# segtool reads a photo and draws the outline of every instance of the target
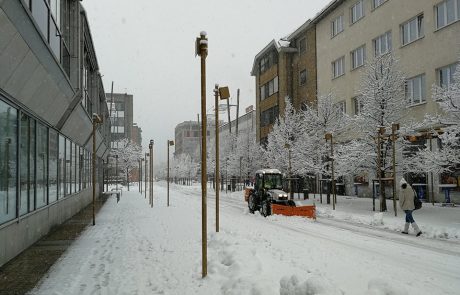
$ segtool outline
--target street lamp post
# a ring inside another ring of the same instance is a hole
[[[384,189],[382,186],[382,150],[381,144],[382,140],[382,137],[385,133],[385,127],[379,127],[377,131],[377,170],[377,174],[379,185],[379,194],[380,208],[380,212],[382,212],[386,211],[386,203],[383,197],[382,190]]]
[[[206,137],[207,133],[206,102],[206,58],[208,54],[208,41],[206,36],[206,32],[202,31],[196,41],[196,54],[200,56],[201,60],[201,115],[202,119],[201,156],[201,176],[202,198],[202,276],[203,278],[207,276],[207,218],[206,197],[207,193],[206,180]]]
[[[170,158],[169,147],[174,145],[174,141],[172,140],[168,140],[167,143],[167,205],[169,208],[169,186],[170,182],[169,178],[170,168],[169,169],[170,162]]]
[[[144,173],[146,172],[143,172],[143,166],[142,162],[144,161],[144,158],[142,158],[138,161],[140,161],[140,168],[139,179],[140,193],[142,196],[143,190],[142,182],[143,174]]]
[[[292,174],[291,157],[291,148],[290,144],[286,143],[285,143],[284,147],[288,150],[288,175],[289,179],[288,184],[288,188],[290,196],[290,199],[293,199],[292,181]]]
[[[116,163],[116,180],[115,178],[116,184],[116,190],[118,193],[118,155],[115,155]]]
[[[153,150],[154,140],[150,140],[149,146],[150,156],[150,169],[149,173],[150,175],[149,179],[150,183],[149,200],[149,203],[152,209],[153,205]]]
[[[145,188],[144,190],[145,200],[147,195],[148,182],[147,178],[149,173],[148,172],[147,168],[148,164],[148,158],[150,154],[149,153],[145,153],[145,163],[144,176],[145,174],[144,181]]]
[[[101,124],[102,120],[98,114],[94,113],[93,112],[93,116],[92,120],[93,126],[92,135],[93,139],[92,160],[92,196],[93,198],[92,203],[93,225],[94,227],[95,223],[95,207],[96,185],[96,156],[97,158],[96,151],[96,136],[97,124]]]
[[[219,232],[219,193],[220,195],[219,188],[219,180],[220,176],[219,169],[219,115],[219,104],[218,106],[219,97],[220,95],[220,99],[228,99],[230,96],[228,87],[221,87],[220,89],[218,84],[215,84],[214,95],[215,93],[215,138],[216,136],[215,143],[215,157],[216,161],[215,170],[215,176],[214,183],[215,181],[216,201],[216,232]]]
[[[395,216],[397,216],[397,212],[396,195],[396,150],[395,152],[396,144],[396,140],[397,136],[396,133],[399,129],[401,125],[394,123],[392,125],[392,150],[393,178],[393,203]]]
[[[334,171],[334,162],[333,143],[333,137],[331,133],[326,133],[325,135],[326,143],[329,139],[331,143],[330,149],[331,157],[331,174],[332,180],[331,178],[332,185],[333,201],[332,199],[333,206],[333,210],[335,210],[336,202],[336,187]]]

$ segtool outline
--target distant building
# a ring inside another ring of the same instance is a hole
[[[175,151],[174,155],[178,156],[182,154],[187,154],[196,162],[200,161],[201,129],[201,121],[200,124],[196,121],[186,121],[179,124],[175,127]],[[208,126],[207,131],[208,141],[214,130],[215,122],[208,117]]]
[[[238,135],[246,134],[245,135],[249,134],[249,136],[256,136],[256,110],[253,109],[253,106],[249,106],[251,107],[246,108],[247,113],[234,120],[230,123],[221,124],[219,128],[219,132],[220,138],[224,138],[230,134],[230,125],[233,134],[237,132],[237,125],[238,127]],[[214,133],[210,135],[212,138],[216,137]]]
[[[112,138],[112,145],[116,145],[116,141],[121,139],[126,138],[133,140],[132,134],[133,126],[133,94],[121,93],[106,93],[106,98],[108,106],[112,124],[111,128]]]
[[[142,129],[136,124],[138,123],[133,123],[131,134],[131,140],[140,146],[142,146]]]

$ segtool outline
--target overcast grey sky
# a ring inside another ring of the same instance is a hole
[[[207,60],[207,108],[210,112],[214,101],[212,90],[215,83],[228,86],[236,104],[236,90],[240,87],[240,114],[249,105],[255,105],[255,78],[250,76],[254,56],[273,39],[278,39],[289,34],[322,9],[331,0],[235,0],[231,1],[215,0],[139,0],[125,1],[103,0],[82,0],[87,13],[106,93],[110,91],[112,81],[114,81],[114,92],[129,93],[134,94],[134,121],[142,128],[143,145],[145,150],[151,137],[156,141],[156,157],[164,159],[166,152],[166,139],[174,139],[174,127],[179,123],[189,120],[195,120],[200,110],[200,65],[199,58],[195,56],[195,39],[203,29],[208,33],[209,45],[209,54]]]

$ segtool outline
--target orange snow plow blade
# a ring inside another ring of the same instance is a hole
[[[316,220],[316,209],[315,205],[311,205],[293,206],[286,205],[272,204],[271,206],[272,210],[272,214],[276,214],[288,216],[299,216],[304,217],[311,218]]]

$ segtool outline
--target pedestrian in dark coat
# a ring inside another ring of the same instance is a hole
[[[417,237],[421,235],[422,233],[415,221],[412,215],[412,213],[415,208],[414,201],[415,193],[411,186],[407,182],[403,177],[400,182],[399,204],[401,208],[406,214],[405,219],[406,223],[403,231],[401,232],[404,234],[408,234],[409,227],[411,223]]]

